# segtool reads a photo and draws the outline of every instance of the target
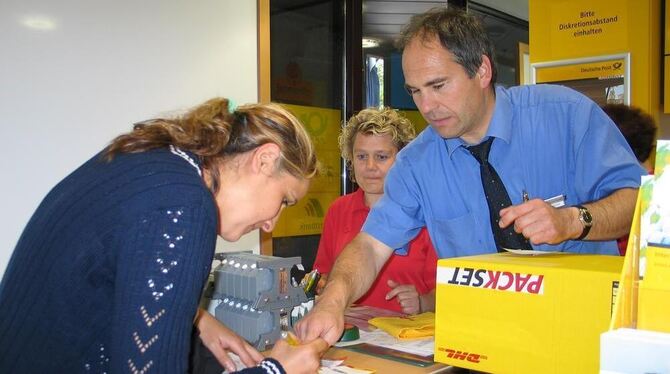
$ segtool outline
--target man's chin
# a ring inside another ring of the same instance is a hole
[[[443,138],[448,139],[458,137],[458,135],[453,131],[445,127],[441,127],[433,126],[434,130]]]

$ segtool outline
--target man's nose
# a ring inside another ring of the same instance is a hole
[[[419,98],[415,98],[415,103],[420,112],[425,116],[437,107],[437,101],[435,95],[429,92],[424,92]]]

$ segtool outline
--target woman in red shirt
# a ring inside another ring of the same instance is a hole
[[[335,200],[327,212],[316,258],[314,268],[323,274],[321,279],[325,280],[340,252],[359,233],[371,207],[382,197],[385,177],[395,160],[396,154],[415,137],[415,130],[410,121],[393,109],[385,108],[381,110],[370,108],[363,110],[349,120],[343,129],[339,139],[341,153],[353,175],[354,180],[359,186],[358,190]],[[410,242],[408,255],[393,255],[383,268],[369,291],[356,302],[357,304],[383,308],[408,314],[414,314],[434,310],[435,300],[436,255],[426,229],[424,227],[414,240]]]

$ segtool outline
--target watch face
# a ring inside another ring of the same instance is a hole
[[[590,213],[587,209],[581,208],[580,211],[580,218],[585,224],[590,226],[592,222],[592,217]]]

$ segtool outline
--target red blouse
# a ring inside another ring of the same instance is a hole
[[[390,279],[400,284],[414,284],[419,294],[424,294],[435,288],[437,257],[427,231],[424,227],[410,245],[408,256],[392,255],[382,269],[369,291],[355,303],[402,312],[401,307],[396,298],[385,300],[386,294],[391,290],[386,281]],[[326,215],[317,255],[313,267],[323,274],[329,273],[337,257],[346,245],[359,233],[370,210],[364,203],[364,192],[359,188],[357,191],[339,198],[333,202]]]

